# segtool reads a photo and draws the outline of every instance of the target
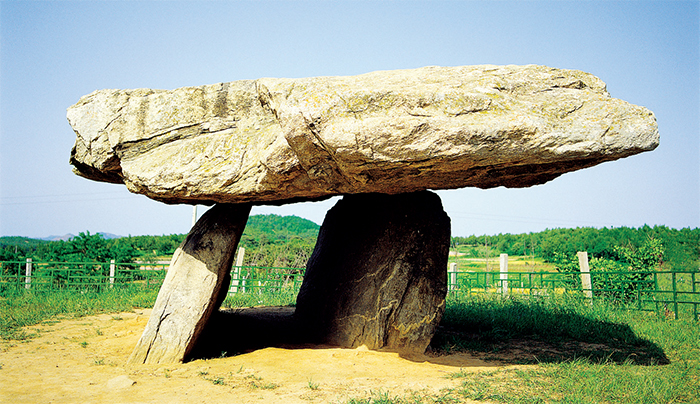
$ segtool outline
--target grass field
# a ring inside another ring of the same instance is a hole
[[[499,256],[486,258],[482,257],[473,257],[471,248],[460,247],[451,249],[448,264],[457,263],[457,271],[476,271],[480,272],[493,271],[499,271]],[[541,258],[529,256],[508,256],[508,268],[509,272],[552,272],[557,270],[554,265],[546,262]]]
[[[22,330],[23,327],[37,324],[57,318],[73,318],[102,313],[129,311],[136,307],[152,307],[159,290],[137,287],[108,290],[102,292],[90,291],[78,292],[73,290],[69,291],[54,291],[50,293],[35,293],[24,291],[9,293],[4,296],[0,296],[0,338],[19,340],[32,337]]]
[[[659,317],[655,314],[624,310],[602,305],[590,306],[576,300],[551,298],[541,301],[529,301],[482,297],[466,299],[455,298],[450,301],[443,322],[444,326],[456,329],[477,331],[479,337],[462,342],[464,349],[480,352],[488,352],[498,360],[500,351],[508,350],[511,345],[525,344],[531,347],[544,346],[544,350],[531,349],[535,357],[514,357],[516,361],[537,364],[524,369],[499,370],[477,376],[457,373],[451,376],[463,379],[462,387],[452,392],[452,397],[508,403],[700,403],[700,323],[692,320],[672,320]],[[459,350],[459,338],[452,337]]]
[[[415,394],[404,397],[392,397],[380,391],[369,398],[348,400],[352,404],[407,403],[460,403],[468,400],[511,403],[700,403],[700,322],[660,317],[653,313],[636,312],[603,305],[590,306],[577,300],[553,297],[542,299],[502,298],[494,295],[476,296],[450,295],[446,311],[431,348],[436,355],[467,351],[484,359],[525,366],[504,366],[492,371],[476,373],[459,371],[446,376],[460,381],[460,387],[444,391],[439,396]],[[32,338],[21,327],[68,317],[77,317],[104,312],[120,312],[135,307],[151,307],[157,291],[136,288],[93,293],[57,292],[49,294],[34,294],[23,291],[0,298],[0,335],[4,340]],[[224,304],[228,307],[294,304],[294,294],[251,294],[230,297]]]

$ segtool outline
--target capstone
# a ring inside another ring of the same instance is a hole
[[[409,70],[379,71],[356,76],[247,80],[171,90],[101,90],[85,96],[67,110],[68,120],[77,134],[70,161],[76,173],[93,180],[125,184],[129,190],[166,203],[236,203],[279,204],[296,201],[321,199],[336,195],[367,193],[393,194],[431,189],[450,189],[466,187],[527,187],[552,180],[561,174],[650,150],[658,146],[658,126],[652,111],[610,97],[602,80],[585,72],[537,66],[483,66],[431,67]]]

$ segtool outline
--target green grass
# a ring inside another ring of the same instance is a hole
[[[544,300],[506,299],[497,296],[463,297],[450,298],[440,328],[432,343],[443,344],[436,351],[465,351],[510,363],[532,363],[529,367],[519,368],[506,367],[490,372],[456,372],[449,376],[461,382],[459,387],[445,392],[441,396],[401,397],[392,398],[385,394],[354,403],[465,402],[469,400],[519,404],[600,403],[700,403],[700,322],[689,320],[671,320],[654,314],[599,304],[591,306],[580,301],[563,297]],[[512,356],[508,351],[515,341],[525,341],[524,346],[536,347],[540,344],[559,352],[534,358]]]
[[[448,299],[447,308],[439,328],[431,344],[436,351],[448,353],[452,351],[473,350],[484,352],[493,352],[501,350],[514,340],[532,341],[546,345],[547,349],[531,358],[521,358],[522,362],[556,362],[578,358],[584,358],[595,363],[610,361],[620,363],[631,361],[637,364],[668,364],[668,359],[659,345],[635,332],[627,323],[636,317],[650,318],[649,314],[637,312],[624,322],[610,314],[621,310],[609,306],[598,304],[591,306],[581,300],[565,296],[552,296],[545,299],[530,299],[513,297],[505,299],[495,295],[477,295],[473,296],[456,296]]]
[[[483,400],[501,403],[627,403],[631,404],[648,403],[697,403],[700,398],[700,374],[697,365],[692,366],[686,362],[657,367],[642,367],[627,364],[619,365],[610,363],[594,365],[582,360],[568,362],[543,364],[531,369],[504,369],[461,378],[463,384],[451,393],[457,399]]]
[[[157,295],[158,290],[136,287],[107,290],[103,292],[89,291],[57,291],[36,293],[29,291],[21,291],[10,293],[0,298],[0,338],[7,339],[21,340],[33,336],[22,329],[22,327],[34,325],[47,321],[57,316],[80,317],[100,313],[113,313],[131,310],[136,307],[152,307]]]
[[[592,306],[573,298],[551,296],[545,299],[527,298],[503,298],[495,295],[457,296],[449,296],[443,320],[431,345],[437,353],[467,351],[479,356],[509,363],[528,363],[532,365],[519,368],[507,367],[487,372],[456,372],[449,376],[459,382],[458,387],[433,395],[418,393],[406,396],[391,396],[388,392],[380,391],[372,393],[369,398],[356,398],[346,402],[351,404],[458,403],[470,400],[500,403],[535,403],[548,404],[571,403],[700,403],[700,322],[689,320],[674,320],[648,313],[596,303]],[[138,307],[152,307],[157,291],[133,288],[109,290],[104,292],[69,292],[35,293],[24,291],[0,297],[0,334],[3,339],[22,339],[30,337],[20,327],[46,322],[57,316],[77,317],[99,313],[116,313]],[[230,296],[224,304],[228,307],[271,305],[294,305],[295,293],[291,290],[281,293],[249,293]],[[533,347],[543,345],[549,349],[540,352],[533,348],[531,356],[513,356],[509,350],[518,340]],[[257,388],[274,388],[263,383],[256,383]]]
[[[455,249],[453,247],[451,251],[461,254],[470,254],[464,255],[450,256],[447,263],[457,263],[457,271],[471,271],[482,272],[493,271],[498,272],[500,268],[500,259],[498,255],[491,256],[487,259],[484,257],[476,257],[471,254],[471,248],[464,246],[460,246]],[[509,272],[533,272],[556,271],[555,265],[544,261],[542,257],[520,256],[508,255],[508,268]]]
[[[413,404],[436,403],[445,402],[447,403],[455,401],[439,401],[439,397],[429,397],[422,395],[415,394],[403,397],[397,396],[392,397],[388,392],[381,390],[383,391],[374,391],[370,392],[370,397],[366,398],[354,398],[346,402],[346,404]]]
[[[319,383],[313,382],[310,378],[307,384],[307,385],[310,390],[318,390],[320,387]]]
[[[115,313],[132,310],[134,308],[149,308],[153,306],[158,290],[138,287],[109,289],[105,291],[94,291],[56,290],[48,292],[35,292],[22,290],[15,292],[10,292],[0,297],[0,338],[7,340],[23,340],[33,336],[21,328],[49,321],[58,316],[81,317],[101,313]],[[292,289],[284,289],[277,293],[262,293],[254,292],[229,295],[221,307],[282,306],[295,305],[296,291]],[[114,316],[114,320],[121,320],[119,316]]]
[[[292,288],[283,288],[279,291],[274,293],[268,292],[259,292],[256,290],[244,293],[229,294],[222,304],[222,308],[254,307],[257,306],[294,306],[296,303],[296,298],[298,291]]]
[[[0,297],[0,338],[5,339],[20,340],[33,337],[21,328],[49,321],[57,316],[81,317],[101,313],[115,313],[132,310],[134,308],[149,308],[153,306],[158,290],[138,287],[113,289],[100,292],[94,291],[57,290],[48,292],[35,292],[22,290],[8,293]],[[221,307],[284,306],[295,305],[296,291],[292,289],[284,289],[277,293],[264,293],[252,292],[229,295]],[[114,320],[121,320],[119,316],[114,316]]]

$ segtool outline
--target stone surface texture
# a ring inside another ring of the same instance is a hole
[[[336,194],[395,193],[466,187],[525,187],[546,182],[567,172],[655,149],[659,140],[657,124],[652,111],[610,97],[602,80],[585,72],[537,66],[486,66],[428,67],[412,70],[380,71],[356,76],[291,79],[266,78],[176,89],[171,91],[145,89],[97,91],[84,97],[68,109],[67,118],[78,136],[70,157],[76,173],[93,180],[126,184],[129,190],[166,203],[261,203],[280,204],[292,201],[322,199]]]
[[[129,363],[142,363],[151,364],[180,362],[187,359],[194,348],[199,336],[212,314],[219,308],[225,297],[230,283],[230,272],[235,250],[245,227],[251,208],[250,204],[218,204],[206,212],[196,223],[181,246],[174,253],[166,276],[145,329],[129,359]]]
[[[432,337],[444,310],[447,287],[446,271],[450,239],[450,219],[444,211],[439,197],[429,190],[414,193],[393,195],[379,194],[349,195],[340,200],[326,215],[313,253],[307,265],[304,280],[298,296],[295,317],[299,330],[304,330],[311,341],[353,348],[364,345],[371,349],[383,348],[403,352],[424,352]]]

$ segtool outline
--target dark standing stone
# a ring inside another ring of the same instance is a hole
[[[371,349],[385,348],[399,351],[424,352],[444,311],[447,288],[447,277],[446,273],[450,238],[450,219],[443,210],[439,196],[428,191],[397,195],[371,194],[347,195],[328,211],[320,231],[315,249],[307,265],[304,281],[298,296],[295,317],[312,341],[353,348],[364,345]]]

